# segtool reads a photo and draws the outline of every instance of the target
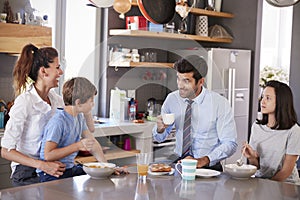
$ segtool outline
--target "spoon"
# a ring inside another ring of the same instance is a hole
[[[244,164],[242,158],[243,158],[244,150],[245,152],[245,148],[244,146],[240,159],[239,158],[236,162],[237,166],[242,166]],[[246,143],[247,145],[247,142]]]

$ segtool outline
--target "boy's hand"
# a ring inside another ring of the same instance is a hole
[[[81,140],[80,143],[81,144],[79,148],[80,151],[91,151],[93,147],[95,140],[92,138],[85,138]]]

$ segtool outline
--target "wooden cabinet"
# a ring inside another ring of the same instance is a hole
[[[37,46],[38,47],[48,46],[52,46],[52,32],[51,28],[42,26],[25,25],[21,24],[0,23],[0,53],[9,53],[16,54],[20,53],[23,47],[27,44],[31,43]]]

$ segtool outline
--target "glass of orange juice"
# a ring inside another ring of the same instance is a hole
[[[148,167],[150,163],[151,155],[150,153],[138,153],[140,154],[136,154],[137,165],[138,177],[140,179],[144,181],[146,181],[146,179],[148,172]]]

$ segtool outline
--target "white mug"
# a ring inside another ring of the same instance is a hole
[[[180,161],[182,162],[175,165],[175,169],[181,174],[182,178],[182,179],[187,180],[195,180],[196,174],[196,170],[197,162],[199,161],[192,159],[184,159]],[[181,173],[179,169],[178,171],[178,165],[181,165],[182,167],[182,171]]]
[[[170,125],[174,123],[175,117],[174,113],[167,113],[169,114],[166,113],[164,114],[162,114],[163,123],[167,125]]]

